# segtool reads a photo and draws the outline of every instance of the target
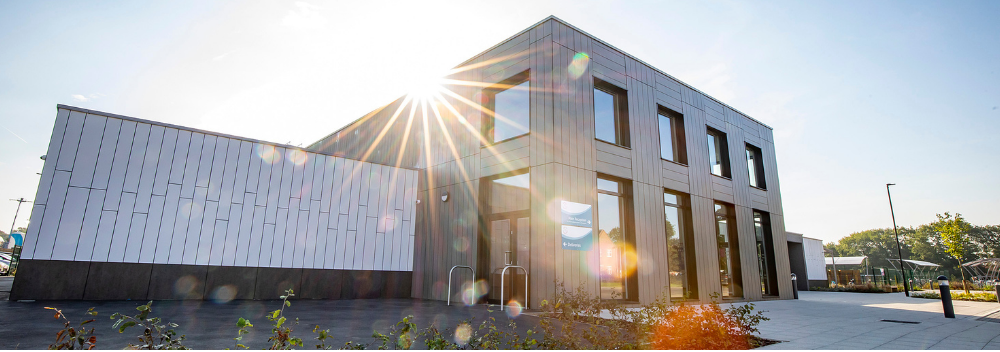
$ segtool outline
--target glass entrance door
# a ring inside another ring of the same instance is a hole
[[[506,266],[520,266],[530,273],[529,258],[529,217],[522,215],[512,215],[493,219],[489,223],[489,273],[490,289],[488,298],[491,303],[507,303],[513,300],[518,302],[523,306],[525,302],[525,280],[524,271],[514,268],[508,269],[506,275],[502,275]],[[501,296],[501,285],[504,291],[503,298],[506,302],[500,302]]]

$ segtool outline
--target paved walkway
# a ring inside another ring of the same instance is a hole
[[[825,292],[800,292],[800,299],[796,301],[768,301],[755,303],[758,309],[768,311],[764,314],[771,319],[760,326],[761,336],[786,342],[764,347],[767,349],[949,349],[1000,349],[1000,323],[976,320],[1000,309],[999,303],[954,301],[957,319],[944,319],[941,300],[909,298],[902,293],[880,294]],[[920,324],[886,322],[882,319],[916,322]]]

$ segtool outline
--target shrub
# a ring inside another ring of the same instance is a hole
[[[967,294],[963,292],[951,292],[952,298],[954,300],[989,302],[997,302],[997,297],[995,293],[979,293],[975,292]],[[922,292],[912,294],[911,297],[917,298],[936,299],[941,299],[940,293],[936,292]]]
[[[77,328],[73,328],[70,322],[60,309],[49,307],[44,308],[55,311],[55,318],[64,320],[64,328],[57,333],[55,343],[49,345],[48,349],[53,350],[61,350],[66,349],[71,350],[78,349],[93,350],[96,346],[96,336],[93,335],[94,329],[92,328],[88,331],[84,326],[96,320],[97,319],[91,319],[81,322]],[[93,316],[99,314],[91,307],[86,314]]]
[[[546,336],[539,347],[554,349],[749,349],[761,344],[765,341],[755,336],[759,322],[769,320],[750,303],[724,309],[720,307],[715,296],[709,304],[699,305],[685,303],[673,304],[663,295],[651,304],[630,308],[618,303],[593,297],[581,286],[574,292],[567,292],[563,286],[557,283],[559,290],[552,302],[542,301],[543,316],[551,319],[540,322]]]
[[[291,349],[295,346],[303,347],[303,341],[299,338],[291,336],[292,329],[285,325],[287,319],[283,315],[283,310],[287,307],[291,307],[291,303],[287,300],[294,295],[292,288],[285,291],[285,295],[279,296],[282,300],[282,305],[280,309],[271,312],[267,314],[267,319],[272,322],[272,335],[267,340],[273,344],[268,349],[275,350],[280,350]],[[295,324],[298,325],[298,320],[296,317]]]
[[[174,328],[178,327],[178,324],[172,323],[161,324],[161,319],[157,317],[150,317],[152,301],[144,305],[135,308],[140,312],[134,317],[118,313],[113,314],[110,319],[119,319],[114,323],[113,328],[117,328],[121,334],[129,327],[136,326],[143,328],[142,334],[138,336],[140,344],[129,344],[127,348],[134,349],[165,350],[183,350],[190,349],[181,344],[185,338],[184,334],[177,338]]]
[[[842,286],[834,287],[813,287],[809,289],[813,291],[834,292],[844,292],[867,293],[886,293],[891,292],[885,288],[878,287],[870,283],[863,285]]]

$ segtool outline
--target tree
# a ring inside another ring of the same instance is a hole
[[[950,213],[945,212],[943,217],[941,214],[936,214],[938,220],[931,224],[937,231],[941,235],[942,241],[946,248],[946,252],[957,260],[960,266],[966,255],[967,250],[969,247],[969,235],[972,230],[972,226],[957,212],[953,217]],[[961,272],[963,285],[967,294],[969,290],[965,282],[964,270],[958,269]]]
[[[984,226],[974,226],[970,234],[970,240],[974,245],[974,249],[971,254],[978,258],[996,258],[1000,257],[1000,225],[986,225]]]

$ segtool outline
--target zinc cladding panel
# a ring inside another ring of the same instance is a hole
[[[227,150],[225,160],[225,164],[223,168],[222,179],[219,194],[219,208],[217,212],[217,218],[223,220],[228,220],[234,192],[236,177],[236,169],[238,166],[241,143],[239,140],[230,140],[227,146]],[[222,254],[213,247],[213,253],[212,258],[216,258],[216,253]]]
[[[287,180],[283,180],[285,159],[280,157],[281,153],[285,148],[274,148],[275,157],[271,163],[270,168],[269,183],[264,204],[266,208],[264,224],[275,224],[276,220],[277,212],[280,203],[281,195],[282,183]]]
[[[47,155],[46,158],[53,157],[57,159],[55,170],[72,171],[84,124],[86,114],[75,111],[71,112],[67,121],[59,152],[55,155]]]
[[[219,202],[221,197],[221,190],[223,181],[226,162],[226,158],[229,153],[229,145],[231,141],[229,138],[219,137],[216,141],[216,145],[214,151],[214,155],[212,159],[211,171],[208,184],[208,201]]]
[[[49,192],[48,203],[45,208],[45,213],[42,219],[41,225],[37,234],[37,241],[34,246],[33,259],[47,260],[51,258],[52,250],[54,245],[56,234],[62,218],[68,187],[70,172],[56,170],[52,179],[52,184]]]
[[[86,188],[74,187],[68,187],[59,226],[55,233],[54,244],[52,250],[51,259],[56,260],[73,260],[81,232],[89,196],[90,190]]]
[[[151,193],[155,195],[165,196],[166,190],[170,175],[178,137],[178,130],[170,128],[164,130],[159,156],[155,164],[156,168],[155,176],[152,187]]]
[[[775,258],[788,258],[788,253],[787,242],[781,234],[786,233],[783,216],[779,214],[770,214],[771,218],[771,227]],[[793,297],[791,280],[778,279],[778,287],[780,298],[789,299]],[[790,262],[785,260],[776,260],[776,278],[787,278],[791,276],[790,266]]]
[[[97,231],[100,222],[103,205],[103,201],[105,197],[104,190],[91,189],[87,200],[87,204],[78,242],[76,246],[76,251],[73,257],[65,260],[90,261],[94,250]]]
[[[269,267],[281,267],[283,262],[284,250],[285,246],[289,244],[286,234],[287,230],[286,229],[289,212],[289,208],[278,208],[277,210],[276,223],[273,230],[273,236]]]
[[[146,149],[149,144],[149,136],[151,129],[151,125],[139,122],[136,126],[128,159],[123,188],[123,192],[138,193],[139,180],[142,175],[143,164],[145,157]]]
[[[110,118],[106,121],[94,169],[92,183],[91,187],[95,189],[107,189],[109,182],[110,174],[116,152],[117,143],[123,120]]]
[[[190,144],[188,149],[187,156],[183,173],[183,178],[180,184],[182,185],[181,192],[181,197],[190,199],[194,197],[195,189],[198,176],[198,169],[202,156],[202,151],[205,140],[205,135],[201,133],[192,133],[190,137]]]
[[[60,109],[54,122],[52,135],[50,139],[42,172],[35,198],[35,204],[46,205],[49,192],[58,158],[59,151],[63,142],[67,122],[70,112],[67,110]],[[26,239],[25,246],[28,250],[24,254],[32,255],[31,254],[35,247],[27,247],[28,244],[33,244],[34,239],[32,235]]]
[[[153,263],[160,264],[168,263],[172,250],[171,244],[174,240],[174,235],[176,219],[180,204],[180,185],[174,184],[168,184],[165,189],[166,191],[163,208],[163,212],[156,241],[155,253],[153,257]]]
[[[153,263],[155,258],[156,249],[158,242],[159,230],[163,219],[166,195],[153,195],[150,198],[148,215],[146,221],[141,247],[137,260],[138,263]]]
[[[33,253],[37,247],[37,242],[38,236],[44,215],[45,205],[40,204],[36,204],[31,207],[31,213],[27,232],[25,235],[22,251],[21,258],[26,259],[34,259]]]
[[[117,211],[119,207],[119,202],[122,195],[131,150],[132,140],[134,137],[137,123],[129,121],[123,121],[120,132],[111,169],[104,206],[104,210],[109,211]]]
[[[148,213],[150,209],[150,201],[153,194],[153,184],[156,179],[156,174],[159,168],[159,164],[160,150],[163,145],[164,129],[162,126],[151,126],[142,163],[141,171],[136,189],[137,197],[135,208],[135,212],[144,213]]]
[[[81,136],[80,137],[81,142],[76,154],[73,173],[70,182],[70,186],[79,187],[91,187],[100,150],[102,146],[102,140],[106,123],[108,118],[98,115],[88,114],[85,119]]]

